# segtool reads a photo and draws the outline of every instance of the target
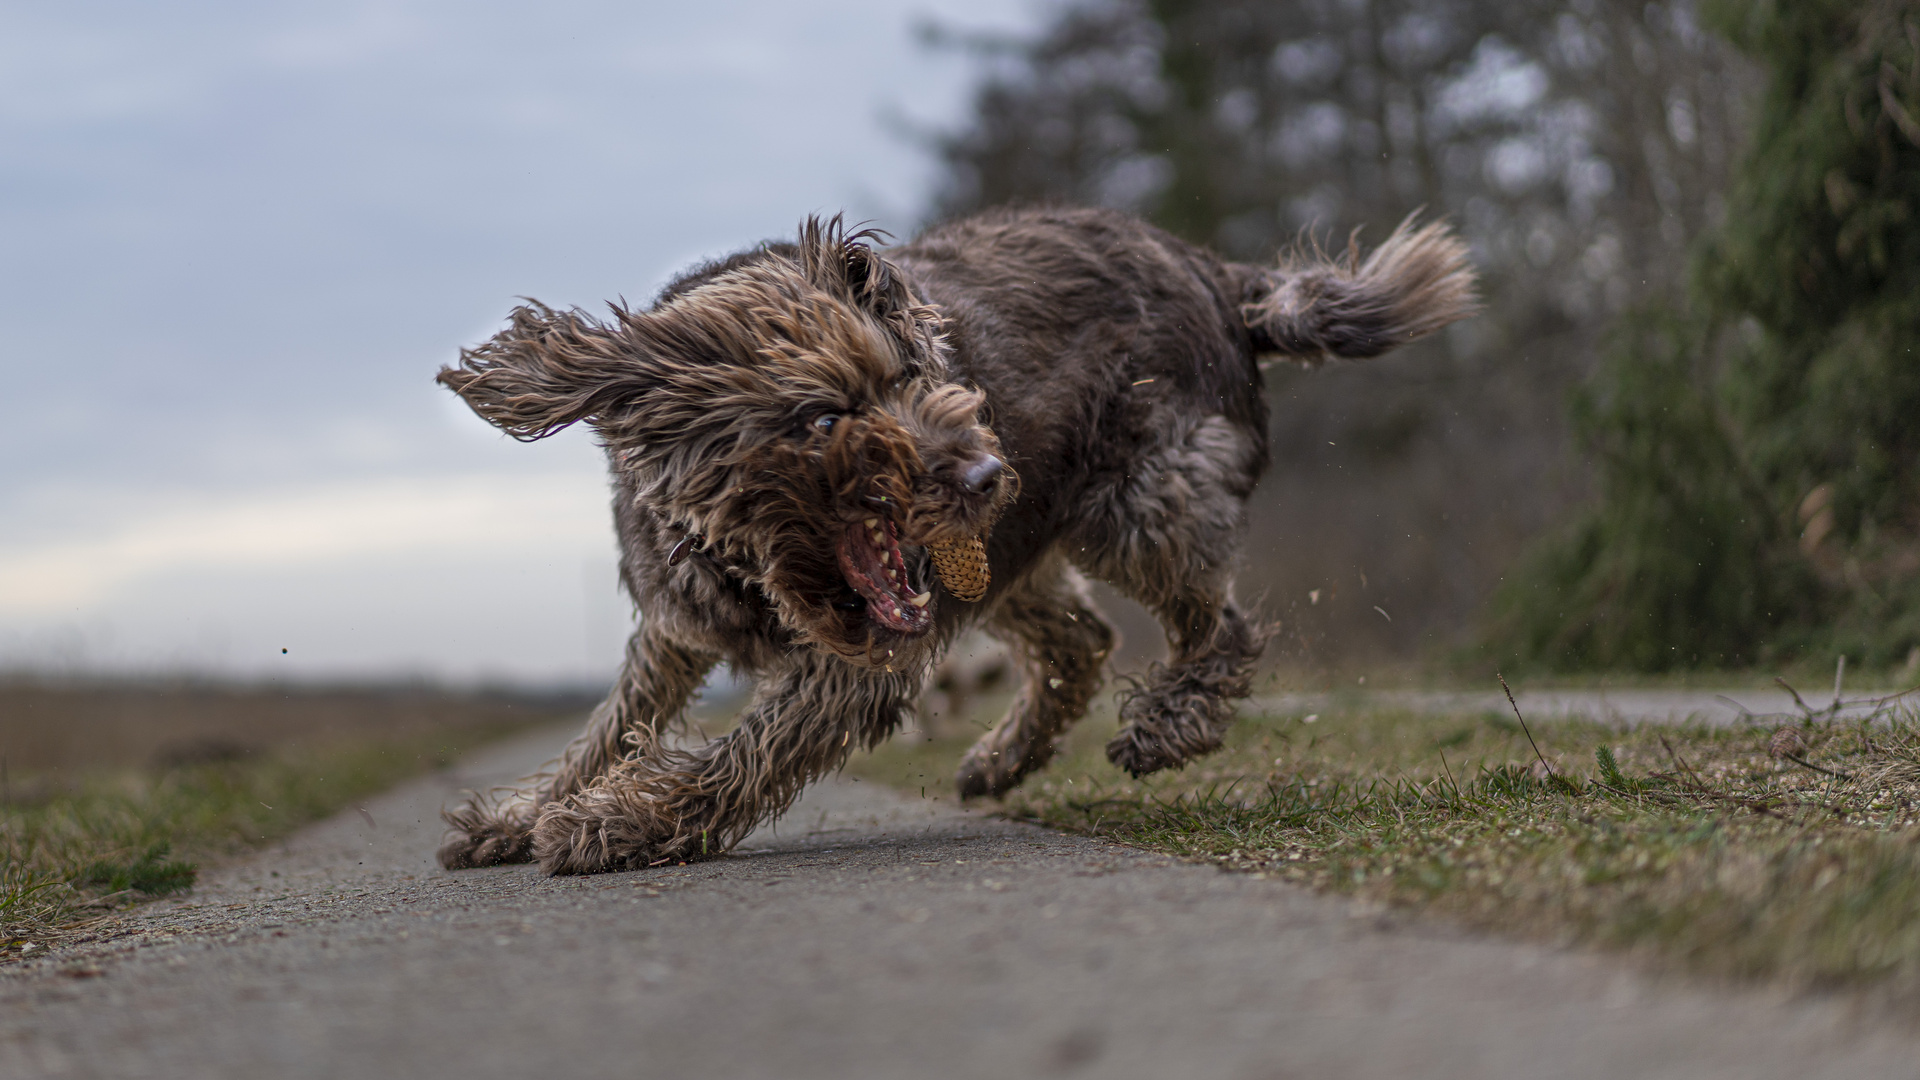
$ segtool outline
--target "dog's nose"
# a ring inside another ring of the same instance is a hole
[[[965,469],[961,478],[965,487],[973,492],[982,492],[996,479],[1005,467],[1005,463],[995,455],[983,454]]]

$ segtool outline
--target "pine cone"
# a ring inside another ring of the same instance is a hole
[[[991,579],[983,540],[978,537],[930,545],[929,549],[937,575],[947,591],[962,601],[977,602],[986,594]]]
[[[1806,742],[1801,732],[1792,726],[1784,726],[1777,729],[1770,738],[1768,749],[1769,755],[1777,759],[1803,755],[1806,751]]]

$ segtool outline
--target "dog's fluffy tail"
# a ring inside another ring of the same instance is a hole
[[[1417,226],[1410,215],[1381,246],[1363,260],[1356,240],[1350,240],[1344,258],[1329,259],[1316,248],[1284,257],[1279,267],[1260,270],[1249,283],[1249,300],[1240,308],[1258,353],[1282,357],[1311,366],[1330,358],[1356,359],[1375,356],[1436,331],[1479,310],[1475,276],[1465,244],[1440,222]]]

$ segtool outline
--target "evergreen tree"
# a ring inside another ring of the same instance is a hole
[[[1716,26],[1768,72],[1750,147],[1728,196],[1725,223],[1698,245],[1690,295],[1628,319],[1603,370],[1580,400],[1581,430],[1602,479],[1599,504],[1567,534],[1538,551],[1498,600],[1495,638],[1506,652],[1552,667],[1732,665],[1833,648],[1875,665],[1899,661],[1920,644],[1920,358],[1912,351],[1920,336],[1920,3],[1915,0],[1725,0],[1713,10]]]

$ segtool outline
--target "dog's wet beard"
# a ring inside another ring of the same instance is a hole
[[[848,526],[838,546],[838,562],[846,582],[865,602],[867,617],[879,627],[904,635],[920,635],[932,626],[931,592],[915,585],[908,562],[898,543],[896,530],[892,522],[874,516]]]

